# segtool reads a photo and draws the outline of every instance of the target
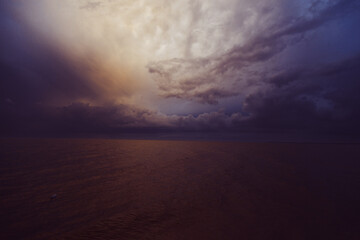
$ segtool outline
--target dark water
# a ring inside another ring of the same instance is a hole
[[[313,144],[206,142],[176,141],[37,139],[2,139],[0,143],[0,194],[1,226],[0,239],[260,239],[360,239],[360,144]],[[57,199],[50,200],[52,194],[57,194]]]

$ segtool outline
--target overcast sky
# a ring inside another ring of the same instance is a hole
[[[105,1],[87,0],[24,0],[10,1],[0,0],[0,131],[3,136],[81,136],[119,136],[130,133],[143,134],[177,132],[229,133],[240,136],[252,132],[260,137],[264,134],[284,132],[291,134],[332,135],[360,137],[360,2],[356,0],[212,0],[205,1],[187,0],[109,0]]]

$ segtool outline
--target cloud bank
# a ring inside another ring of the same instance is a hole
[[[124,133],[183,132],[244,132],[289,131],[360,136],[360,129],[357,124],[360,120],[359,105],[360,33],[353,31],[360,22],[360,3],[355,0],[264,1],[260,0],[202,1],[110,1],[67,0],[63,2],[36,0],[13,2],[1,1],[0,9],[1,41],[0,68],[1,86],[0,90],[1,128],[3,135],[55,135],[60,133],[117,136]]]

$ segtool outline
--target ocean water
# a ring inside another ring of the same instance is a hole
[[[0,225],[0,239],[262,239],[360,239],[360,145],[354,144],[249,143],[229,142],[124,140],[75,139],[0,139]],[[56,199],[50,199],[56,193]]]

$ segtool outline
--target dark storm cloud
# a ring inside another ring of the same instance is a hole
[[[360,130],[358,123],[360,119],[360,85],[359,81],[360,71],[360,54],[352,58],[336,63],[323,66],[314,67],[310,69],[303,69],[298,71],[286,72],[266,80],[274,87],[250,95],[245,99],[244,106],[244,111],[251,113],[250,121],[244,123],[258,128],[283,129],[307,129],[313,131],[336,132],[345,132],[348,134],[359,134]]]
[[[69,105],[61,107],[57,107],[45,105],[34,105],[23,107],[8,104],[4,110],[5,114],[2,120],[1,130],[3,134],[28,135],[54,135],[75,136],[78,134],[117,134],[126,131],[130,131],[134,129],[140,129],[144,130],[148,127],[153,127],[157,125],[152,119],[153,112],[147,110],[134,108],[125,105],[93,106],[82,103],[73,103]]]
[[[124,133],[144,133],[184,131],[193,132],[227,131],[232,133],[246,131],[286,131],[297,130],[310,133],[317,132],[360,135],[360,107],[360,53],[354,52],[352,57],[345,58],[334,56],[332,60],[325,63],[312,64],[294,60],[296,64],[266,67],[268,63],[276,62],[276,58],[290,48],[305,41],[307,33],[323,27],[332,20],[339,21],[346,15],[357,14],[359,9],[359,2],[354,0],[326,1],[326,6],[319,4],[325,1],[314,1],[309,10],[310,15],[284,21],[277,22],[273,27],[254,36],[244,44],[233,48],[221,55],[195,59],[174,59],[148,64],[148,70],[155,78],[161,96],[165,98],[177,98],[215,105],[227,98],[238,97],[239,101],[230,103],[238,106],[236,111],[216,110],[185,115],[167,115],[154,111],[126,104],[110,104],[100,100],[103,96],[102,92],[80,73],[78,67],[74,65],[60,53],[34,36],[13,12],[11,4],[0,0],[0,41],[0,108],[1,114],[0,127],[1,135],[36,135],[91,136],[95,135],[118,136]],[[93,4],[86,8],[96,8],[99,4]],[[287,58],[296,58],[295,54]],[[310,56],[312,49],[308,49]],[[347,38],[341,42],[346,43]]]
[[[360,73],[359,49],[355,48],[352,56],[346,58],[334,55],[328,63],[319,63],[325,61],[315,54],[312,60],[314,64],[296,61],[296,55],[290,56],[295,64],[291,65],[283,64],[277,67],[275,58],[289,48],[293,48],[306,40],[306,33],[322,28],[328,31],[333,31],[328,27],[330,20],[345,24],[344,18],[354,16],[359,13],[360,2],[353,0],[342,1],[314,1],[306,15],[278,23],[272,28],[256,36],[243,45],[232,49],[221,56],[198,59],[183,60],[179,59],[154,63],[148,66],[158,84],[162,96],[186,99],[209,104],[216,104],[222,99],[238,95],[244,97],[242,101],[237,103],[246,115],[233,121],[230,128],[239,130],[250,129],[270,129],[278,131],[300,130],[304,132],[314,132],[358,135],[360,131],[358,124],[360,120],[360,85],[359,81]],[[274,68],[264,68],[264,63],[276,63]],[[302,47],[310,55],[314,49]],[[343,44],[347,44],[347,39],[342,38]],[[256,90],[249,91],[250,87],[256,87]],[[219,89],[228,94],[220,94]],[[337,45],[340,50],[342,45]],[[338,39],[343,37],[339,34]]]
[[[148,65],[149,72],[154,76],[159,88],[161,96],[193,100],[203,103],[213,104],[217,104],[220,99],[236,95],[241,93],[242,89],[234,89],[234,85],[230,83],[243,80],[243,78],[239,76],[239,72],[256,64],[263,63],[272,59],[287,48],[301,41],[304,34],[311,30],[315,30],[331,20],[337,19],[350,12],[359,10],[359,2],[354,0],[344,0],[342,1],[330,1],[320,9],[316,7],[321,1],[315,1],[310,8],[311,17],[307,16],[299,17],[295,19],[286,19],[286,22],[280,22],[274,27],[264,32],[262,32],[254,38],[248,40],[246,44],[232,49],[221,56],[199,59],[176,59],[152,63]],[[214,95],[213,92],[221,92],[232,93],[230,94],[218,94]]]
[[[228,115],[221,111],[200,114],[196,116],[192,115],[178,116],[180,115],[164,115],[157,112],[128,105],[93,106],[87,104],[75,103],[68,106],[59,108],[56,109],[56,121],[61,120],[61,125],[73,128],[71,132],[81,129],[85,129],[85,132],[97,131],[102,132],[107,129],[110,132],[137,131],[141,132],[144,130],[150,131],[173,130],[182,130],[186,131],[193,130],[207,130],[232,127],[233,123],[242,119],[244,117],[240,114],[234,114]]]
[[[177,115],[165,115],[157,112],[128,105],[117,105],[97,106],[81,103],[75,103],[61,107],[53,107],[45,105],[35,105],[18,108],[20,107],[8,103],[3,110],[4,115],[0,129],[3,135],[16,135],[21,136],[25,135],[46,136],[120,136],[124,133],[140,133],[173,132],[186,131],[184,132],[203,131],[229,129],[237,122],[244,118],[242,115],[237,113],[228,115],[221,111],[217,112],[205,113],[196,116],[192,115],[179,116]]]
[[[360,5],[357,0],[345,0],[329,1],[325,3],[327,5],[320,7],[322,8],[317,8],[317,6],[325,2],[321,0],[317,0],[319,1],[314,1],[308,11],[314,16],[309,19],[306,17],[299,18],[295,20],[295,23],[285,27],[274,34],[273,33],[273,37],[280,37],[288,35],[294,35],[292,34],[302,33],[319,27],[326,22],[341,17],[345,14],[348,14],[355,10],[359,10]]]

